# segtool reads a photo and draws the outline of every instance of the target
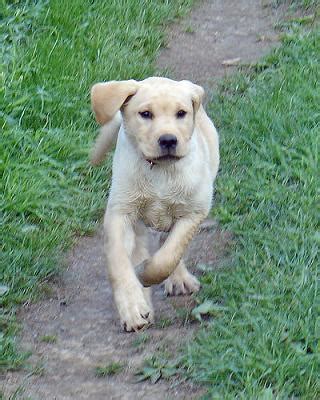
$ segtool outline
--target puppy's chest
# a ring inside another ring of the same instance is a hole
[[[157,230],[166,232],[170,230],[175,222],[180,218],[186,215],[191,211],[190,208],[192,201],[190,201],[190,197],[180,189],[172,187],[154,189],[149,187],[148,190],[144,190],[139,200],[139,216],[145,224],[147,226]]]

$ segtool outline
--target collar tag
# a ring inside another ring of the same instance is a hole
[[[152,169],[155,164],[154,163],[152,160],[146,160],[150,165],[150,169]]]

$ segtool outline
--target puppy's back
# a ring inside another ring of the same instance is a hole
[[[201,105],[197,113],[196,118],[196,126],[202,137],[205,141],[209,149],[210,157],[210,163],[211,163],[213,179],[214,179],[218,171],[219,165],[219,139],[217,131],[213,123],[206,113],[202,105]]]

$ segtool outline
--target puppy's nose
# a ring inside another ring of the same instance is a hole
[[[163,136],[162,134],[158,140],[159,146],[160,144],[161,149],[166,150],[172,149],[173,150],[176,148],[177,144],[177,137],[171,134],[164,134]]]

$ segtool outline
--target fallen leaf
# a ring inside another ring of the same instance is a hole
[[[238,65],[240,63],[241,59],[240,57],[236,57],[238,58],[229,59],[222,61],[222,65],[227,66],[231,66]]]
[[[227,307],[222,306],[218,304],[213,303],[211,300],[207,300],[201,304],[193,309],[191,313],[192,316],[199,321],[202,321],[202,315],[217,315],[219,312],[228,310],[227,309]]]

